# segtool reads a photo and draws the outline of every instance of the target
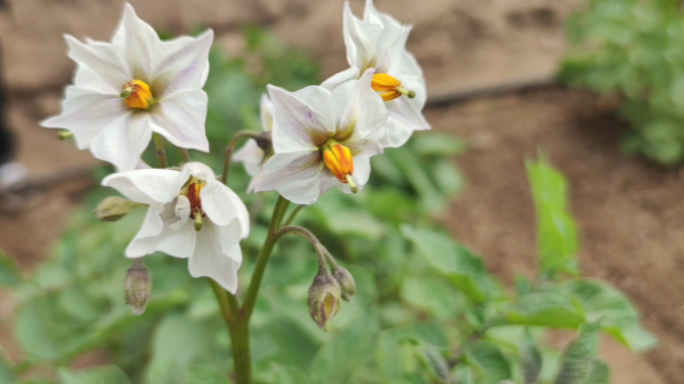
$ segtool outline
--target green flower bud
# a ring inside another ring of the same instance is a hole
[[[335,266],[333,269],[333,275],[339,284],[340,285],[342,298],[346,301],[350,301],[356,293],[355,281],[353,277],[349,271],[343,267],[339,266]]]
[[[152,292],[152,282],[150,272],[144,264],[142,258],[138,258],[128,270],[125,280],[125,291],[126,303],[131,306],[132,310],[136,315],[140,315],[144,313],[145,309],[151,298]]]
[[[110,222],[117,221],[125,216],[134,208],[143,204],[134,202],[122,197],[115,196],[111,197],[108,197],[99,204],[94,213],[100,220]]]
[[[63,130],[58,133],[58,139],[62,141],[70,138],[73,137],[73,133],[70,131],[67,130]]]
[[[340,308],[341,304],[341,291],[338,281],[326,270],[320,270],[314,279],[313,283],[309,290],[308,303],[311,316],[318,326],[327,332],[329,325],[329,321],[336,315]]]

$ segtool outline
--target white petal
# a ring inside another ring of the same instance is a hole
[[[264,160],[265,153],[263,149],[260,148],[254,139],[249,139],[233,156],[233,161],[243,163],[247,172],[250,176],[254,176],[261,171]]]
[[[261,98],[260,103],[260,114],[262,129],[265,131],[272,131],[273,122],[274,120],[274,108],[273,104],[269,98],[267,93],[264,93]]]
[[[247,189],[247,193],[251,193],[255,191],[256,186],[261,183],[261,182],[265,176],[264,168],[262,167],[261,166],[258,173],[253,176],[249,184]]]
[[[281,154],[276,154],[268,160],[265,166],[266,175],[260,183],[255,188],[257,192],[263,191],[276,190],[284,197],[294,203],[306,205],[312,204],[319,198],[320,190],[321,174],[325,166],[321,159],[320,153],[317,151],[307,154],[305,152]]]
[[[361,140],[380,141],[386,136],[385,127],[387,120],[387,109],[380,95],[371,88],[371,81],[374,73],[373,69],[369,69],[364,74],[360,80],[349,82],[339,87],[334,91],[333,98],[336,102],[336,113],[340,120],[339,126],[342,130],[351,124],[355,124],[355,129],[351,141]]]
[[[209,152],[209,145],[205,131],[205,123],[206,119],[208,98],[206,93],[201,90],[184,90],[176,93],[166,98],[161,102],[154,106],[150,114],[154,123],[153,130],[162,135],[174,145],[179,147]]]
[[[65,38],[69,47],[69,57],[75,61],[80,65],[86,65],[100,76],[100,77],[114,88],[122,88],[124,84],[131,80],[133,75],[124,65],[120,56],[116,53],[111,44],[94,42],[89,44],[83,44],[72,36],[66,35]]]
[[[241,238],[246,238],[249,234],[249,214],[246,207],[237,194],[224,184],[218,182],[206,185],[201,191],[202,208],[212,222],[220,226],[225,226],[237,219],[240,225]]]
[[[140,79],[147,82],[151,82],[152,68],[153,62],[159,46],[161,42],[157,34],[152,27],[137,16],[132,6],[127,3],[124,8],[124,13],[122,21],[124,37],[124,48],[123,53],[124,61],[128,67],[129,71],[135,79]]]
[[[381,42],[379,40],[378,44],[387,44],[381,48],[383,50],[378,55],[378,60],[376,68],[378,72],[387,73],[393,70],[397,65],[401,60],[406,51],[406,42],[412,27],[406,26],[398,30],[396,34],[387,37],[387,41]]]
[[[141,257],[155,252],[155,248],[158,243],[157,239],[165,227],[158,211],[164,207],[150,206],[148,209],[145,219],[140,229],[134,238],[128,246],[126,252],[126,256],[130,258],[137,257]]]
[[[73,84],[77,87],[68,87],[67,90],[66,98],[70,98],[69,89],[81,89],[88,90],[87,93],[96,93],[115,96],[119,96],[123,88],[123,84],[113,84],[102,77],[93,69],[81,63],[82,64],[77,64],[77,68],[74,75]]]
[[[107,127],[131,113],[130,109],[126,108],[125,103],[119,97],[94,93],[92,91],[72,86],[67,89],[68,98],[62,102],[62,114],[43,121],[40,125],[46,128],[53,128],[66,129],[73,132],[79,149],[85,149],[91,146],[92,141]]]
[[[209,66],[208,58],[214,36],[213,30],[208,30],[196,38],[185,36],[161,43],[156,65],[154,72],[153,88],[161,90],[158,98],[163,98],[181,90],[192,89],[197,90],[201,89],[206,81],[206,76]]]
[[[159,236],[161,239],[156,247],[156,250],[178,258],[187,258],[192,256],[196,248],[196,242],[198,238],[198,232],[194,229],[194,220],[187,220],[185,224],[176,229],[172,228],[166,224],[163,233]]]
[[[363,70],[369,67],[373,67],[376,59],[376,54],[374,44],[381,32],[382,26],[368,23],[364,23],[353,15],[348,2],[345,2],[343,17],[343,34],[345,43],[347,50],[347,58],[350,66]]]
[[[375,47],[378,58],[378,63],[377,68],[385,68],[382,63],[388,59],[386,57],[393,46],[399,45],[400,49],[404,51],[406,38],[403,38],[403,42],[397,40],[402,40],[400,36],[404,31],[404,26],[394,18],[386,14],[379,12],[375,8],[372,0],[367,0],[364,12],[364,23],[369,24],[378,24],[382,26],[382,30],[375,41]]]
[[[314,86],[307,87],[295,93],[291,93],[281,88],[269,85],[268,90],[274,105],[275,115],[273,135],[273,144],[275,153],[286,152],[315,148],[319,145],[321,140],[326,140],[335,129],[334,113],[331,102],[331,93],[322,87]]]
[[[425,100],[425,96],[419,96],[426,93],[423,83],[419,80],[410,80],[408,81],[402,81],[407,89],[416,89],[417,96],[414,100],[403,96],[386,103],[389,113],[387,128],[387,135],[382,144],[386,147],[400,147],[406,143],[414,131],[421,130],[428,130],[432,128],[423,115],[422,110]]]
[[[142,169],[127,172],[111,174],[102,181],[103,186],[114,188],[130,200],[141,203],[148,204],[154,204],[158,203],[167,204],[174,200],[179,193],[183,183],[178,182],[180,173],[178,171],[162,169]]]
[[[191,162],[185,164],[183,168],[183,172],[186,173],[187,171],[187,177],[184,176],[186,182],[190,175],[200,180],[206,181],[208,186],[219,183],[216,179],[216,176],[213,170],[208,166],[202,163],[198,162]]]
[[[329,78],[322,83],[321,86],[327,89],[332,90],[345,83],[359,78],[359,69],[355,67],[351,67],[334,75]]]
[[[192,221],[186,220],[185,224],[172,228],[169,224],[169,220],[175,220],[175,212],[176,204],[171,203],[165,205],[160,208],[159,205],[151,206],[145,221],[141,229],[126,250],[127,257],[138,257],[160,251],[172,256],[182,258],[188,258],[193,254],[197,235]]]
[[[234,259],[238,258],[241,259],[241,251],[238,244],[230,247],[228,252],[226,252],[220,238],[220,233],[216,230],[216,226],[209,224],[198,233],[196,247],[194,255],[190,258],[188,268],[192,277],[210,277],[231,293],[236,293],[238,285],[238,278],[237,273],[241,264]]]
[[[190,218],[191,212],[191,204],[187,196],[179,195],[176,202],[174,209],[174,213],[178,220],[178,221],[169,224],[169,227],[173,230],[177,230],[183,227],[187,222]]]
[[[101,133],[93,141],[91,147],[91,151],[96,158],[107,161],[115,165],[118,171],[123,172],[135,169],[140,159],[142,154],[149,143],[152,135],[151,125],[151,121],[148,113],[139,112],[137,113],[127,114],[113,122],[103,129]]]

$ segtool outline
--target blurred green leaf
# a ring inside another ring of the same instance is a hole
[[[533,292],[521,295],[515,299],[505,313],[506,318],[509,323],[532,326],[543,326],[555,328],[576,328],[585,319],[581,309],[573,301],[566,292],[560,289],[549,289],[545,291]]]
[[[591,370],[586,381],[586,384],[610,384],[610,369],[607,364],[603,361],[599,359],[593,359]]]
[[[17,382],[17,378],[12,367],[12,366],[5,356],[2,348],[0,345],[0,383],[7,384],[14,384]]]
[[[544,274],[554,275],[558,272],[564,272],[574,275],[579,273],[576,257],[579,245],[576,227],[567,207],[568,203],[567,194],[568,187],[566,179],[557,171],[550,166],[542,156],[537,162],[528,161],[526,166],[537,214],[537,238],[541,269]]]
[[[436,270],[449,278],[466,295],[476,302],[483,302],[494,293],[495,287],[490,277],[487,273],[481,258],[475,255],[446,235],[426,229],[417,229],[404,224],[401,229],[405,237],[413,242],[420,253]]]
[[[21,283],[23,280],[22,272],[21,271],[14,260],[0,249],[0,286],[13,287]]]
[[[586,323],[581,326],[577,336],[565,349],[563,355],[560,369],[553,384],[585,384],[592,370],[594,360],[598,351],[598,326],[594,324]]]
[[[464,141],[449,134],[438,132],[432,132],[425,134],[415,134],[413,142],[413,148],[416,153],[423,156],[453,156],[464,152],[466,146]]]
[[[146,384],[188,384],[188,379],[189,373],[186,364],[175,360],[159,359],[155,359],[148,368]]]
[[[530,333],[529,329],[526,329],[523,338],[521,349],[520,351],[524,382],[526,384],[536,384],[539,380],[543,363],[541,353],[537,347]]]
[[[497,384],[504,380],[508,380],[512,378],[511,368],[509,363],[496,345],[485,341],[479,341],[474,343],[467,345],[465,349],[465,357],[468,364],[476,371],[479,378],[478,383],[487,384]]]
[[[17,321],[16,335],[22,347],[27,353],[40,359],[51,360],[59,358],[62,351],[60,343],[55,338],[57,334],[55,325],[49,311],[49,307],[45,300],[37,300],[27,304],[19,313]]]
[[[305,373],[297,367],[287,366],[274,362],[272,362],[266,369],[257,373],[259,382],[265,384],[307,384],[309,381]]]
[[[75,371],[65,369],[59,370],[59,375],[61,384],[130,384],[131,382],[122,370],[115,366],[107,366],[105,367],[101,367]]]

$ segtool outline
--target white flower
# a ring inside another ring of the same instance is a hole
[[[242,162],[247,172],[252,178],[247,191],[249,193],[253,191],[255,187],[264,177],[264,165],[267,159],[270,154],[260,147],[256,140],[250,138],[243,147],[234,154],[233,159],[237,162]],[[272,130],[274,116],[272,103],[265,93],[261,99],[260,106],[261,124],[264,131],[267,135],[268,140],[264,140],[264,144],[268,144]]]
[[[149,205],[147,215],[141,228],[126,250],[126,257],[137,258],[160,251],[172,256],[182,258],[189,258],[189,272],[194,277],[206,276],[215,280],[228,291],[235,293],[237,289],[237,272],[242,262],[242,253],[238,242],[249,235],[249,219],[246,207],[233,191],[218,181],[210,168],[203,164],[194,162],[185,164],[182,171],[166,169],[152,169],[136,170],[110,175],[103,180],[102,184],[115,189],[132,201]]]
[[[347,1],[344,10],[344,38],[347,49],[347,59],[351,67],[327,79],[322,86],[332,90],[350,80],[357,79],[368,69],[375,69],[375,75],[371,85],[382,97],[388,110],[387,136],[383,143],[384,147],[399,147],[404,145],[414,131],[432,129],[422,113],[427,97],[426,85],[422,70],[413,55],[406,51],[405,47],[407,39],[412,27],[403,25],[391,16],[378,12],[375,8],[372,0],[367,0],[363,21],[353,15]]]
[[[297,204],[313,204],[321,194],[330,188],[335,187],[346,193],[355,192],[364,186],[370,176],[370,157],[383,152],[380,142],[385,136],[386,110],[383,106],[383,102],[369,86],[374,72],[369,69],[360,80],[348,82],[331,91],[319,86],[310,86],[293,93],[271,85],[268,87],[275,114],[272,138],[274,154],[264,165],[265,176],[256,187],[256,191],[276,190],[285,198]]]
[[[95,157],[112,163],[121,171],[135,169],[142,153],[150,141],[153,132],[159,133],[176,146],[208,152],[209,147],[205,132],[205,124],[207,108],[207,95],[202,89],[206,81],[209,67],[208,55],[213,39],[213,33],[210,29],[196,38],[185,36],[170,41],[162,42],[152,27],[137,17],[131,4],[126,4],[123,17],[111,43],[88,40],[85,44],[70,36],[65,36],[69,47],[69,57],[78,63],[73,85],[67,88],[61,114],[41,122],[43,127],[67,129],[73,132],[79,149],[90,149]]]

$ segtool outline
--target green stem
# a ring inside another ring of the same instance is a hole
[[[240,307],[236,297],[225,290],[216,282],[213,279],[207,278],[214,292],[220,307],[224,319],[232,335],[235,323],[240,312]]]
[[[222,175],[222,180],[224,184],[227,184],[229,173],[229,169],[234,148],[239,140],[245,138],[250,138],[255,139],[259,137],[259,133],[252,131],[241,131],[236,133],[230,142],[225,152],[224,167]]]
[[[306,206],[304,205],[298,205],[298,206],[294,208],[294,209],[288,218],[283,225],[283,227],[288,226],[292,223],[299,212],[300,211]]]
[[[182,156],[185,163],[188,163],[192,161],[188,150],[184,148],[179,148],[181,155]]]
[[[161,168],[168,168],[168,162],[166,157],[166,153],[164,147],[164,140],[162,136],[154,131],[153,135],[155,146],[156,152],[159,162]]]
[[[231,335],[232,346],[235,369],[236,384],[252,384],[251,348],[250,343],[250,324],[249,319],[243,315],[241,315],[236,323]]]
[[[273,213],[269,229],[264,245],[258,258],[254,273],[246,294],[245,300],[243,306],[244,315],[248,322],[253,311],[261,284],[266,267],[273,249],[279,237],[275,235],[286,212],[290,202],[281,196],[280,196]]]

